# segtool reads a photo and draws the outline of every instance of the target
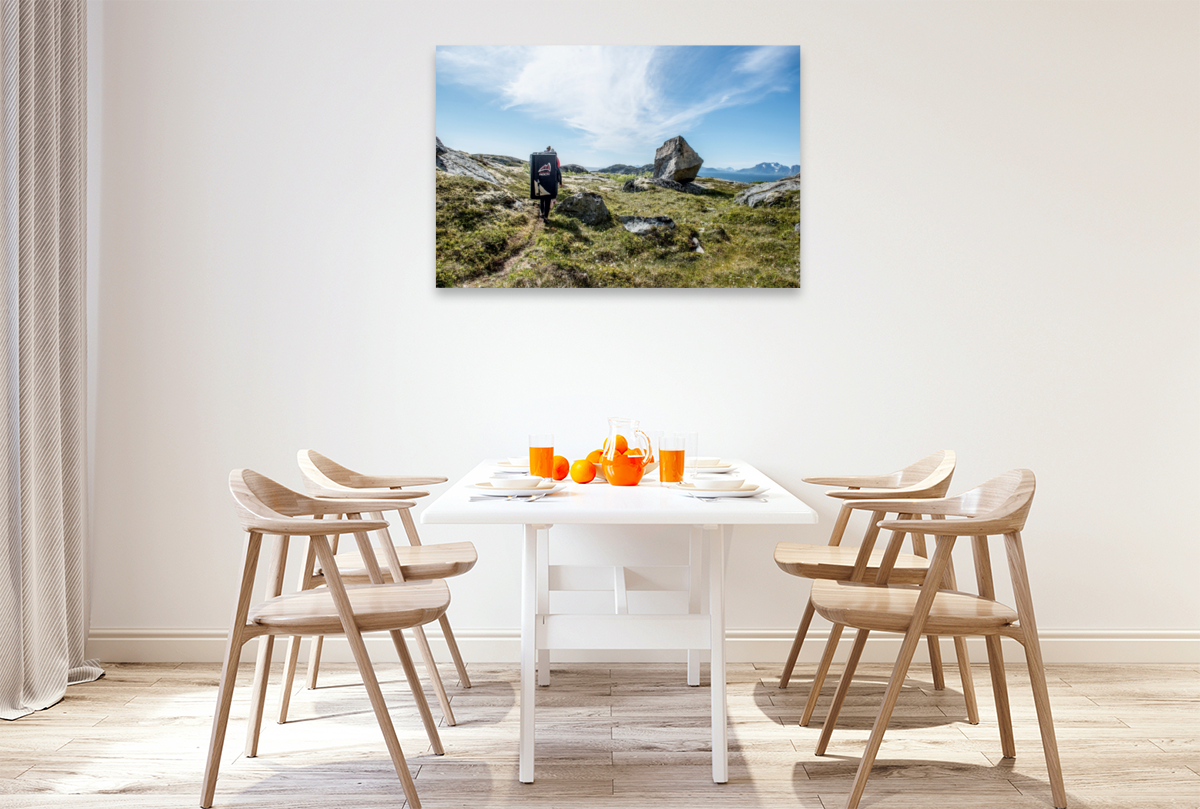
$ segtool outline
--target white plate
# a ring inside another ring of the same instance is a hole
[[[527,488],[505,487],[502,480],[484,481],[472,485],[472,488],[484,494],[494,496],[548,494],[564,488],[565,484],[547,480],[533,488]]]
[[[514,472],[517,471],[526,471],[530,468],[528,462],[520,464],[515,464],[510,461],[504,460],[506,461],[500,461],[495,464],[496,467],[504,471]]]
[[[735,467],[730,464],[725,464],[718,467],[685,467],[685,472],[689,475],[720,475],[735,471]]]
[[[697,459],[698,463],[690,463],[685,460],[685,470],[689,470],[700,473],[712,472],[717,473],[726,472],[733,468],[731,464],[718,458],[709,458],[701,457]]]
[[[769,487],[748,483],[744,484],[741,489],[731,490],[704,490],[698,489],[689,483],[675,484],[674,488],[681,493],[695,497],[750,497],[759,495],[768,491]]]

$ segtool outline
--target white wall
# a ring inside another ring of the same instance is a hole
[[[1200,7],[1194,2],[799,2],[554,4],[552,15],[562,43],[799,44],[803,47],[803,288],[798,291],[464,291],[433,288],[434,45],[526,42],[537,3],[284,2],[92,2],[94,211],[96,292],[92,651],[107,659],[218,658],[229,615],[242,546],[225,483],[229,469],[246,466],[296,486],[295,450],[312,446],[362,471],[463,474],[481,458],[519,453],[528,430],[549,429],[573,458],[595,447],[613,413],[700,430],[703,453],[745,457],[820,510],[821,526],[740,532],[729,572],[731,655],[781,659],[808,586],[777,571],[770,554],[777,540],[825,541],[836,508],[802,476],[891,470],[940,447],[958,451],[961,489],[1016,466],[1035,470],[1040,488],[1025,535],[1040,623],[1051,660],[1200,659],[1196,509],[1200,487],[1200,161]],[[428,526],[426,542],[474,540],[481,556],[476,570],[454,583],[453,620],[476,659],[516,653],[518,531]],[[490,351],[492,337],[519,329],[538,335],[542,353],[518,363]]]

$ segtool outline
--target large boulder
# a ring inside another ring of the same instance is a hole
[[[704,160],[690,147],[681,135],[668,140],[656,150],[653,171],[653,178],[668,180],[682,184],[692,181],[696,177]]]
[[[610,213],[605,204],[602,197],[597,193],[585,191],[580,191],[558,202],[555,209],[560,214],[576,218],[588,225],[598,225],[606,223],[610,220]]]
[[[450,149],[445,146],[435,135],[436,143],[436,164],[437,168],[453,175],[460,175],[472,177],[495,185],[499,185],[494,175],[486,168],[466,153]]]
[[[799,174],[785,179],[771,182],[753,185],[739,192],[732,201],[736,204],[743,204],[753,208],[762,206],[767,207],[785,202],[792,192],[800,191],[801,183]]]
[[[659,228],[674,229],[676,225],[671,218],[663,216],[650,217],[632,216],[620,216],[619,219],[626,230],[637,235],[646,235]]]
[[[564,173],[589,173],[588,169],[581,165],[577,164],[566,164],[561,166],[561,171]]]

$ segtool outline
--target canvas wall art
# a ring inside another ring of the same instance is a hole
[[[801,254],[800,53],[799,47],[633,46],[441,46],[436,54],[436,284],[440,287],[799,287]]]

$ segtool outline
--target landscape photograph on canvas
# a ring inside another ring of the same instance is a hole
[[[440,287],[641,287],[664,288],[799,287],[801,255],[800,48],[778,46],[438,46],[436,56],[436,286]]]

